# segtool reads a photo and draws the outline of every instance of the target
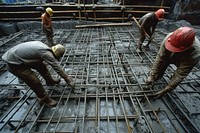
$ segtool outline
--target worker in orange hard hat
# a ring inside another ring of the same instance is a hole
[[[158,22],[162,20],[164,17],[165,10],[164,9],[160,9],[155,12],[148,13],[144,15],[144,16],[140,18],[139,22],[140,26],[140,37],[137,47],[137,52],[141,52],[142,50],[142,45],[145,39],[145,36],[148,36],[149,40],[147,44],[146,43],[147,48],[151,42],[153,33],[154,33],[156,27]]]
[[[147,84],[149,84],[153,85],[155,81],[156,81],[160,78],[163,77],[165,71],[170,64],[174,64],[176,67],[176,69],[173,74],[170,81],[169,81],[167,86],[163,89],[156,93],[156,98],[159,98],[168,92],[174,90],[191,71],[195,65],[199,62],[200,58],[200,41],[195,36],[196,34],[193,28],[187,27],[181,27],[171,33],[169,33],[163,41],[158,52],[154,63],[151,69],[149,77],[147,79]]]
[[[52,47],[54,45],[53,40],[53,34],[52,21],[51,17],[53,16],[53,10],[49,7],[47,8],[46,8],[44,13],[41,15],[42,23],[43,31],[45,34],[47,39],[47,43],[49,47]]]

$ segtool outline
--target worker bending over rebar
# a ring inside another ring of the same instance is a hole
[[[65,52],[65,48],[63,45],[59,44],[56,45],[50,48],[50,47],[43,43],[39,41],[29,41],[31,42],[27,42],[19,44],[15,46],[6,52],[2,57],[2,58],[7,64],[7,69],[13,74],[25,82],[35,93],[40,101],[48,106],[54,106],[58,103],[57,102],[49,97],[42,85],[38,77],[32,69],[34,69],[38,71],[45,80],[47,85],[51,86],[57,84],[61,81],[59,78],[55,79],[52,78],[44,62],[48,63],[66,82],[68,85],[74,89],[75,84],[71,77],[68,76],[62,68],[57,59],[63,56],[64,52]]]
[[[147,79],[147,84],[152,85],[160,78],[163,77],[165,71],[170,64],[174,64],[177,67],[172,76],[167,86],[166,87],[155,94],[155,98],[159,98],[163,96],[165,94],[173,90],[181,83],[183,79],[187,77],[187,76],[191,71],[195,65],[199,62],[200,58],[200,41],[195,37],[196,33],[193,28],[187,27],[181,27],[179,28],[173,32],[169,33],[165,38],[161,44],[160,48],[158,52],[154,63],[151,69],[149,77]]]

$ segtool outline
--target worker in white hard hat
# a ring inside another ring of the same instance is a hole
[[[47,40],[48,46],[51,47],[54,45],[53,38],[53,34],[52,21],[51,17],[53,16],[53,10],[49,7],[45,9],[45,11],[41,16],[42,22],[43,32],[45,33]]]
[[[162,78],[166,70],[170,64],[174,64],[176,67],[176,69],[167,85],[166,84],[165,88],[159,91],[155,94],[156,98],[160,98],[161,97],[167,93],[175,89],[191,71],[198,62],[199,62],[200,58],[200,42],[196,36],[196,33],[194,29],[190,27],[181,27],[179,28],[173,32],[169,33],[165,38],[161,44],[155,60],[152,67],[149,75],[146,82],[149,84],[153,85],[158,79]]]
[[[6,52],[2,57],[2,58],[7,64],[7,68],[9,72],[10,72],[25,82],[35,93],[40,101],[48,106],[54,106],[58,103],[57,102],[49,97],[42,85],[39,79],[35,73],[32,69],[34,69],[39,72],[39,74],[43,77],[46,82],[47,85],[53,86],[57,84],[61,81],[58,77],[57,79],[51,77],[51,76],[45,64],[43,63],[45,62],[51,66],[66,82],[73,90],[75,86],[75,84],[72,78],[68,76],[62,68],[57,59],[58,58],[62,57],[65,52],[65,48],[63,45],[59,44],[56,45],[51,47],[51,48],[45,44],[39,41],[30,41],[28,42],[22,43],[15,46]]]

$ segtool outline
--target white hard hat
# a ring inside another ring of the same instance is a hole
[[[54,46],[52,46],[52,50],[56,57],[58,58],[62,57],[65,51],[65,47],[63,45],[59,44],[58,44]]]

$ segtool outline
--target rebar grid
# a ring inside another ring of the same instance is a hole
[[[76,82],[76,89],[73,91],[66,85],[63,79],[59,86],[45,86],[50,96],[59,102],[55,108],[49,108],[39,103],[35,95],[26,85],[18,84],[17,79],[6,71],[1,75],[2,82],[1,87],[1,92],[6,90],[13,91],[13,95],[5,97],[10,104],[8,111],[3,111],[0,122],[0,131],[14,130],[16,132],[70,132],[91,133],[95,132],[102,133],[102,132],[111,133],[153,132],[199,132],[198,123],[191,116],[198,116],[200,110],[196,101],[196,111],[192,111],[182,97],[187,94],[194,94],[196,98],[192,100],[198,100],[199,96],[199,69],[195,68],[193,73],[190,74],[176,90],[161,99],[155,100],[153,98],[154,93],[161,89],[166,85],[170,78],[170,74],[176,69],[172,66],[166,72],[163,79],[156,84],[153,88],[149,88],[144,81],[146,78],[155,57],[161,41],[155,37],[154,41],[148,50],[142,53],[137,53],[135,49],[138,39],[137,32],[137,28],[129,27],[122,27],[86,28],[85,29],[63,30],[57,30],[54,39],[59,43],[65,45],[67,51],[60,61],[63,68]],[[160,38],[164,38],[164,34],[161,32],[156,35]],[[50,68],[53,76],[56,76],[55,72]],[[37,38],[43,42],[45,38]]]

